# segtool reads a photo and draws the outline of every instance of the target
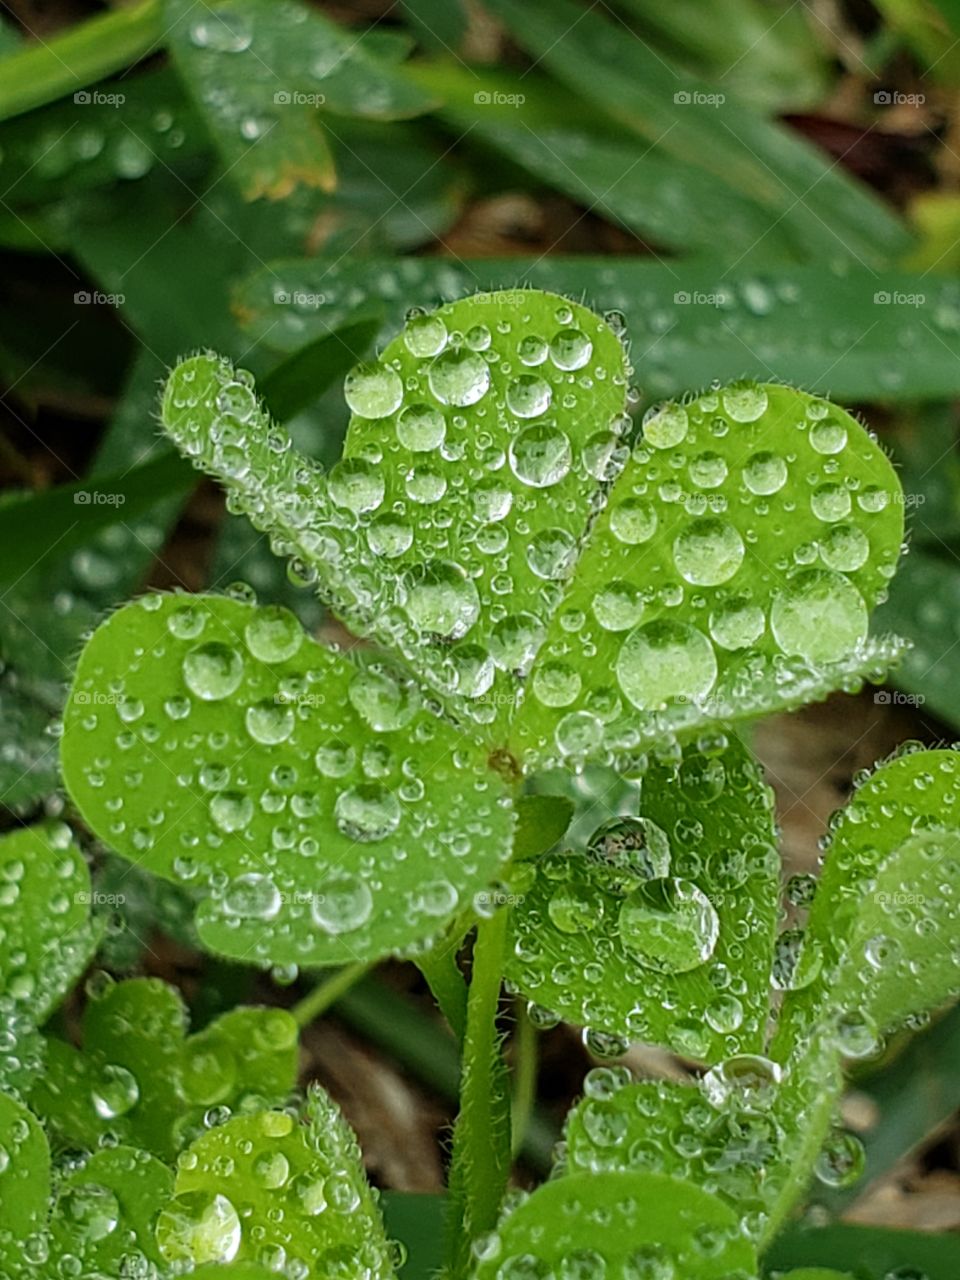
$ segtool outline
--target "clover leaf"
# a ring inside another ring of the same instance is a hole
[[[756,1259],[752,1247],[742,1234],[739,1218],[731,1208],[689,1182],[648,1172],[600,1172],[591,1174],[572,1174],[542,1185],[501,1221],[495,1232],[477,1242],[475,1280],[529,1273],[538,1264],[552,1274],[676,1275],[688,1280],[730,1280],[732,1274],[755,1275]]]
[[[88,867],[66,824],[51,821],[8,833],[0,839],[0,1001],[29,1016],[38,1026],[71,988],[85,968],[97,944],[99,929],[90,919],[91,887]]]
[[[513,948],[506,970],[509,980],[533,1001],[565,1019],[617,1037],[664,1044],[691,1057],[715,1062],[734,1053],[762,1050],[768,1014],[770,962],[776,923],[780,865],[776,850],[771,794],[757,766],[740,742],[722,737],[687,749],[677,764],[652,763],[642,779],[640,818],[614,818],[597,829],[585,854],[563,849],[533,863],[534,876],[512,918]]]
[[[285,1112],[269,1111],[233,1118],[197,1140],[180,1158],[173,1197],[160,1213],[155,1230],[159,1247],[166,1263],[180,1266],[216,1262],[275,1261],[316,1274],[364,1274],[376,1279],[393,1275],[393,1257],[375,1201],[364,1175],[355,1138],[331,1100],[317,1088],[308,1098],[304,1125]]]
[[[186,1013],[178,991],[157,979],[142,978],[98,988],[85,1009],[82,1053],[63,1040],[49,1039],[45,1072],[30,1092],[30,1104],[62,1143],[91,1150],[107,1141],[127,1143],[168,1161],[204,1129],[203,1118],[210,1108],[247,1112],[283,1103],[295,1084],[297,1069],[297,1027],[291,1015],[280,1009],[236,1008],[215,1019],[209,1026],[185,1039]]]
[[[325,964],[375,958],[428,938],[487,884],[508,855],[513,823],[506,782],[487,766],[488,749],[444,721],[402,668],[371,653],[350,659],[309,639],[290,613],[224,597],[154,595],[118,611],[95,632],[80,658],[64,724],[64,778],[84,818],[110,847],[158,875],[207,891],[196,920],[202,942],[215,951],[259,963]]]

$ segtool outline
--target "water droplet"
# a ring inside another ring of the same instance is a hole
[[[624,641],[616,660],[616,673],[623,692],[634,706],[641,710],[656,709],[671,700],[701,701],[711,691],[717,677],[717,659],[709,640],[693,627],[682,623],[661,619],[646,624],[631,632]]]
[[[328,485],[331,499],[337,505],[359,515],[376,509],[383,502],[385,487],[383,476],[369,462],[359,458],[345,458],[338,462],[329,472]]]
[[[782,1077],[781,1066],[759,1055],[739,1055],[726,1060],[706,1073],[701,1082],[703,1090],[708,1100],[717,1110],[725,1111],[731,1108],[753,1112],[768,1111],[774,1104]]]
[[[568,474],[572,460],[570,441],[564,433],[548,423],[528,427],[511,442],[509,453],[511,469],[521,482],[535,488],[545,488],[556,484]]]
[[[215,825],[224,832],[232,833],[244,830],[249,826],[254,814],[254,804],[249,796],[240,792],[223,791],[215,794],[210,800],[210,816]]]
[[[459,407],[466,407],[477,403],[486,393],[490,385],[490,369],[484,357],[467,349],[451,348],[435,359],[428,369],[428,383],[433,394],[441,404]]]
[[[745,381],[732,384],[723,390],[722,395],[723,407],[728,417],[737,423],[751,423],[760,418],[768,407],[768,396],[765,388],[754,382]]]
[[[709,620],[710,634],[716,644],[727,650],[736,650],[753,644],[763,633],[765,626],[765,618],[762,609],[749,601],[747,597],[740,596],[732,599],[719,606],[711,615]]]
[[[630,880],[658,880],[668,877],[671,859],[669,842],[665,832],[650,820],[644,817],[623,816],[610,819],[594,831],[587,845],[587,857],[626,878],[622,884],[629,884]]]
[[[374,518],[367,527],[366,534],[369,547],[373,554],[390,558],[396,558],[402,555],[413,545],[413,529],[394,514],[386,512]]]
[[[407,320],[403,333],[403,341],[409,352],[414,356],[421,359],[435,357],[443,351],[448,341],[448,333],[446,324],[438,314],[415,314]]]
[[[355,709],[376,732],[384,732],[404,728],[412,719],[420,707],[420,696],[416,685],[407,678],[384,664],[370,664],[362,669],[352,678],[348,691],[348,698]]]
[[[768,496],[778,492],[784,487],[788,478],[788,470],[786,462],[781,456],[769,451],[762,451],[753,454],[747,461],[743,469],[744,484],[756,496]]]
[[[228,884],[223,900],[223,911],[228,915],[251,920],[270,920],[277,916],[282,905],[281,894],[271,877],[257,873],[248,873],[233,880]]]
[[[245,629],[244,636],[247,647],[253,656],[263,662],[272,663],[286,661],[298,651],[303,639],[303,631],[297,619],[290,611],[279,606],[266,606],[259,609]]]
[[[139,1084],[133,1073],[126,1068],[116,1064],[107,1064],[101,1070],[91,1092],[94,1108],[99,1116],[104,1119],[111,1119],[127,1114],[139,1100]]]
[[[811,427],[809,437],[811,445],[815,451],[823,455],[831,455],[839,453],[845,448],[848,437],[847,429],[840,420],[829,416],[817,422]]]
[[[570,571],[576,559],[577,544],[573,534],[564,529],[557,527],[543,530],[534,535],[526,545],[526,557],[529,567],[536,576],[548,580],[563,579]]]
[[[811,509],[816,517],[825,522],[833,522],[844,519],[849,515],[851,508],[851,497],[849,491],[841,484],[828,483],[820,486],[811,494],[810,503]]]
[[[628,545],[636,545],[648,541],[657,529],[658,519],[656,511],[651,503],[636,499],[627,499],[611,510],[610,517],[610,528],[616,539]]]
[[[858,1181],[866,1168],[866,1155],[864,1145],[856,1135],[848,1131],[834,1130],[827,1138],[815,1162],[815,1174],[819,1181],[828,1187],[837,1188],[849,1187]]]
[[[395,831],[400,824],[401,812],[398,800],[392,792],[378,783],[363,783],[339,794],[335,803],[334,813],[339,830],[349,838],[358,842],[376,842],[384,839]]]
[[[521,613],[505,617],[493,628],[490,639],[490,653],[497,666],[506,671],[524,672],[535,656],[543,640],[544,626],[536,616],[528,613]]]
[[[745,548],[741,536],[732,525],[716,517],[705,517],[692,521],[674,541],[673,554],[677,568],[683,578],[692,584],[706,586],[719,585],[733,577],[742,562]]]
[[[360,877],[349,875],[338,875],[325,881],[313,898],[311,909],[312,916],[317,925],[326,932],[335,935],[353,932],[360,928],[370,919],[373,909],[373,898],[369,886]],[[376,801],[381,822],[385,822],[385,812],[381,803]],[[383,838],[382,836],[358,835],[353,838],[366,840]],[[368,806],[364,820],[370,819],[370,810]],[[387,830],[383,830],[383,835],[389,834]]]
[[[558,331],[550,341],[549,352],[551,360],[557,368],[566,371],[573,371],[581,368],[588,363],[593,351],[592,341],[580,330],[574,327]]]
[[[867,536],[860,528],[852,525],[842,524],[833,526],[820,542],[820,556],[829,569],[846,573],[853,572],[862,567],[869,558],[870,546]]]
[[[480,601],[475,584],[458,564],[437,561],[429,563],[410,571],[406,578],[406,611],[413,625],[422,632],[450,639],[458,639],[464,636],[476,622],[480,612]]]
[[[228,697],[236,691],[240,684],[243,674],[243,660],[237,650],[221,642],[211,641],[192,649],[184,658],[182,667],[185,683],[192,693],[204,701],[217,701]]]
[[[444,416],[437,408],[424,403],[416,403],[408,406],[400,414],[397,420],[396,430],[397,438],[402,446],[414,452],[426,452],[437,449],[443,443],[446,432],[446,422]]]
[[[236,1256],[241,1242],[241,1226],[238,1214],[231,1201],[224,1196],[205,1190],[184,1192],[173,1198],[161,1212],[157,1220],[156,1239],[160,1252],[169,1263],[228,1263]]]
[[[853,585],[839,573],[826,570],[807,570],[802,572],[774,599],[770,618],[771,630],[780,648],[789,655],[797,655],[812,663],[839,661],[856,648],[866,636],[868,617],[863,599]]]
[[[82,1183],[67,1188],[60,1197],[58,1203],[59,1214],[84,1243],[95,1243],[111,1235],[117,1228],[120,1217],[120,1206],[115,1193],[108,1187],[93,1183]]]
[[[344,393],[347,404],[354,413],[363,418],[372,419],[387,417],[398,409],[403,400],[403,384],[398,372],[378,363],[368,363],[355,366],[347,375],[344,384]]]
[[[198,47],[218,52],[235,53],[243,52],[249,48],[252,42],[252,29],[245,16],[226,7],[222,7],[214,11],[207,11],[204,17],[194,23],[190,29],[191,42]]]
[[[661,972],[676,973],[686,972],[705,963],[713,953],[719,932],[719,917],[707,896],[693,882],[669,877],[647,881],[633,890],[621,907],[619,918],[620,935],[624,945],[644,965]]]
[[[290,737],[294,729],[295,719],[292,707],[284,702],[272,698],[262,700],[248,707],[245,714],[245,724],[248,732],[255,741],[264,745],[275,745],[285,741]]]
[[[643,420],[643,439],[655,448],[661,449],[674,448],[685,440],[689,427],[689,420],[686,408],[681,404],[673,402],[652,410]]]
[[[523,374],[509,384],[506,393],[506,403],[510,411],[518,417],[526,419],[538,417],[547,411],[552,399],[552,391],[549,384],[542,378],[534,374]]]

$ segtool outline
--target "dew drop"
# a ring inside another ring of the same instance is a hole
[[[529,427],[511,442],[509,453],[510,467],[522,483],[535,488],[545,488],[555,485],[568,474],[573,459],[569,438],[555,426],[545,423]]]
[[[243,660],[237,650],[221,642],[211,641],[194,648],[185,655],[182,669],[185,682],[191,692],[204,701],[217,701],[228,697],[236,691],[240,684],[243,674]]]
[[[484,396],[490,385],[490,369],[485,359],[480,355],[467,349],[450,349],[435,359],[428,369],[428,382],[432,393],[441,404],[459,407],[465,407],[475,404]]]
[[[397,438],[401,445],[413,452],[427,452],[437,449],[443,443],[446,432],[446,422],[442,413],[436,408],[425,403],[416,403],[408,406],[400,414],[397,420],[396,429]]]
[[[661,972],[682,973],[703,965],[713,953],[719,932],[719,919],[713,905],[703,892],[690,881],[667,877],[645,882],[632,891],[620,908],[619,925],[622,943],[643,965]]]
[[[370,919],[373,909],[373,898],[369,886],[361,878],[351,875],[337,875],[324,882],[313,897],[311,911],[315,923],[328,934],[338,935],[353,932],[362,927]],[[356,839],[379,839],[383,836],[357,835]]]
[[[362,843],[383,840],[397,829],[400,823],[401,814],[399,802],[392,792],[378,783],[363,783],[339,794],[335,803],[334,814],[339,830],[350,839]]]
[[[806,570],[797,575],[786,588],[775,597],[771,610],[770,622],[773,636],[784,653],[799,656],[812,663],[838,661],[845,657],[863,641],[867,633],[868,618],[865,603],[856,588],[841,574],[827,570]]]
[[[438,561],[429,563],[410,572],[406,578],[406,612],[414,626],[421,632],[451,639],[458,639],[464,636],[476,622],[480,612],[480,602],[476,586],[461,567],[455,563]]]
[[[726,582],[735,575],[743,560],[745,548],[741,536],[731,524],[715,517],[703,517],[692,522],[676,538],[673,548],[674,561],[681,576],[688,582],[695,585],[712,586]]]
[[[641,710],[656,709],[671,700],[700,701],[711,691],[717,676],[717,660],[710,642],[701,632],[686,624],[663,619],[650,622],[631,632],[624,641],[616,660],[616,673],[623,692],[634,706]]]
[[[403,383],[398,373],[394,370],[377,363],[369,363],[356,366],[347,374],[344,385],[344,395],[349,408],[358,416],[369,419],[383,418],[395,412],[403,402]]]

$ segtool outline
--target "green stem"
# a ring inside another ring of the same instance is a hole
[[[458,1042],[462,1043],[466,1032],[467,1014],[467,987],[457,961],[457,953],[464,937],[457,929],[457,939],[445,938],[430,951],[415,958],[415,963],[428,985],[438,1007],[446,1019]]]
[[[455,1128],[450,1182],[451,1214],[451,1269],[453,1276],[466,1274],[470,1264],[470,1243],[495,1226],[511,1167],[509,1103],[506,1068],[500,1049],[500,1038],[496,1024],[500,998],[509,909],[503,908],[478,924],[474,949],[463,1050],[459,1116]]]
[[[366,974],[372,966],[368,963],[358,963],[342,968],[321,982],[292,1008],[291,1012],[301,1030],[324,1013]]]
[[[514,1155],[519,1154],[522,1149],[530,1123],[536,1096],[539,1061],[539,1047],[537,1030],[527,1014],[524,1004],[518,1000],[516,1029],[513,1047],[514,1064],[513,1068],[512,1115],[512,1150]]]
[[[0,121],[49,103],[118,72],[160,47],[164,35],[161,19],[161,0],[141,0],[136,4],[94,17],[44,42],[32,41],[3,59],[3,72],[0,76]]]

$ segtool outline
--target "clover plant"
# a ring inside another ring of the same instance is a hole
[[[837,1121],[844,1063],[863,1059],[960,993],[960,754],[909,745],[862,778],[827,832],[822,876],[793,881],[785,913],[772,793],[748,745],[751,720],[881,678],[904,646],[868,627],[899,559],[904,534],[901,484],[878,442],[842,408],[782,385],[736,382],[651,409],[637,428],[624,322],[559,296],[515,289],[415,311],[377,359],[352,369],[344,388],[352,416],[341,459],[326,473],[268,418],[250,376],[211,352],[187,357],[170,373],[162,398],[162,428],[317,593],[344,628],[316,640],[291,613],[236,587],[224,594],[148,593],[107,617],[81,649],[65,715],[60,756],[75,832],[181,889],[195,906],[196,935],[211,954],[276,972],[344,965],[347,976],[391,955],[419,965],[461,1049],[461,1102],[451,1147],[445,1271],[457,1280],[749,1280],[814,1179],[835,1187],[857,1177],[863,1148]],[[68,825],[48,822],[0,840],[0,950],[6,1039],[0,1084],[0,1257],[4,1276],[392,1277],[402,1265],[351,1132],[322,1089],[296,1096],[298,1020],[279,1008],[235,1008],[188,1036],[181,997],[159,979],[91,980],[78,1046],[49,1018],[98,947],[86,861]],[[507,1189],[512,1162],[509,1087],[498,1020],[504,982],[541,1028],[566,1019],[600,1059],[568,1117],[550,1178],[531,1193]],[[614,1061],[638,1040],[675,1052],[688,1068],[670,1080],[639,1079]],[[585,769],[621,800],[591,824],[567,797]],[[805,1268],[792,1280],[842,1280],[840,1272]],[[255,186],[284,177],[250,172]]]

